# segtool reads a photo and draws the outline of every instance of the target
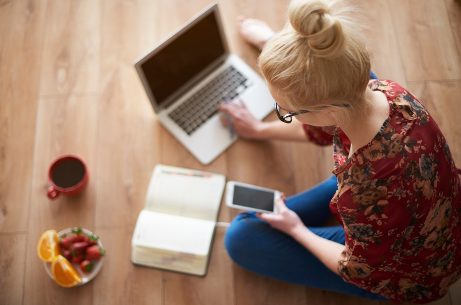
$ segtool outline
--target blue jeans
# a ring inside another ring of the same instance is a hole
[[[377,75],[372,71],[370,71],[370,79],[378,79]]]
[[[225,245],[229,255],[238,265],[253,272],[287,282],[371,299],[378,300],[385,300],[381,296],[371,293],[351,284],[345,282],[341,277],[330,270],[305,248],[291,237],[271,227],[266,223],[256,217],[254,213],[242,213],[235,218],[228,229],[225,238]],[[343,244],[345,243],[345,234],[342,226],[320,227],[330,218],[329,203],[337,189],[337,178],[333,176],[318,185],[302,193],[287,198],[286,203],[289,208],[297,213],[305,225],[314,233],[324,238]]]

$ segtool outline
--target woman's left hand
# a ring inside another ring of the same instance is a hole
[[[297,231],[301,229],[305,228],[304,224],[296,213],[288,208],[285,204],[284,199],[278,198],[275,203],[278,212],[269,214],[270,213],[258,213],[257,217],[264,221],[268,223],[273,227],[291,236]]]

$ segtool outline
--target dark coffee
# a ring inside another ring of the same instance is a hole
[[[85,169],[83,164],[79,160],[71,159],[63,159],[59,163],[55,165],[52,171],[52,180],[57,186],[62,188],[66,188],[74,186],[80,182],[83,178],[85,173]]]

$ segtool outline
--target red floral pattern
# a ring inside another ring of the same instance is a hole
[[[333,132],[332,134],[331,129],[328,129],[324,127],[317,127],[305,124],[302,124],[303,128],[306,135],[309,141],[321,146],[327,146],[332,144],[333,136]]]
[[[447,143],[436,123],[417,99],[394,81],[370,81],[370,89],[382,91],[387,97],[390,108],[390,115],[372,141],[348,158],[350,144],[342,131],[338,129],[333,137],[335,168],[333,172],[338,177],[338,190],[330,204],[330,208],[344,227],[346,235],[346,247],[339,261],[339,273],[346,281],[395,301],[408,301],[416,303],[426,303],[439,298],[446,294],[450,285],[461,277],[461,184]]]

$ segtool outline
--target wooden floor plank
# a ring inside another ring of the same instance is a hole
[[[453,303],[452,304],[451,299],[449,294],[446,294],[444,297],[438,300],[428,303],[428,305],[457,305],[457,303]]]
[[[0,247],[2,253],[0,256],[0,304],[5,305],[17,305],[23,303],[23,291],[25,268],[26,244],[27,234],[0,234]]]
[[[451,305],[454,305],[461,304],[461,280],[458,280],[454,285],[450,287],[450,295]]]
[[[93,286],[95,291],[92,302],[85,304],[106,304],[110,299],[110,303],[114,305],[136,304],[143,305],[161,305],[163,296],[162,272],[156,269],[135,266],[131,262],[131,236],[134,228],[128,230],[124,228],[104,228],[97,229],[96,233],[100,236],[106,250],[106,256],[104,259],[104,265],[99,275],[89,286]]]
[[[461,55],[457,50],[454,36],[450,29],[449,19],[444,1],[434,0],[410,0],[406,1],[392,0],[388,0],[395,28],[399,43],[399,48],[405,69],[407,81],[457,79],[461,78]]]
[[[8,35],[9,31],[11,27],[12,21],[13,16],[14,18],[14,14],[12,13],[13,3],[12,1],[3,1],[5,2],[0,2],[0,37],[4,39],[9,36]],[[0,62],[4,62],[3,58],[5,58],[3,54],[3,51],[4,47],[8,44],[2,43],[0,46]]]
[[[383,305],[390,303],[386,301],[377,301],[351,296],[346,295],[338,293],[325,291],[317,289],[312,288],[308,288],[306,291],[306,305],[334,305],[338,304],[345,305]]]
[[[0,235],[0,304],[10,305],[23,304],[24,292],[24,282],[26,271],[26,256],[30,190],[33,162],[34,133],[39,83],[40,60],[42,41],[44,16],[46,8],[46,1],[8,1],[0,4],[0,38],[2,42],[0,48],[0,179]]]
[[[144,205],[144,198],[153,168],[158,159],[160,147],[155,140],[159,135],[157,121],[153,120],[151,110],[144,115],[136,105],[147,106],[146,104],[141,104],[142,99],[136,99],[136,93],[131,95],[132,91],[124,91],[124,81],[131,81],[126,77],[133,74],[114,70],[112,79],[103,87],[102,100],[98,110],[99,118],[98,123],[97,148],[98,162],[96,172],[98,193],[97,198],[96,223],[97,227],[104,227],[133,225],[139,212]]]
[[[445,2],[448,14],[451,27],[451,31],[454,36],[457,47],[457,52],[461,54],[461,1],[457,0],[445,0]],[[448,33],[448,28],[447,31]]]
[[[0,6],[1,17],[6,17],[0,23],[1,45],[0,52],[0,165],[0,232],[26,232],[28,225],[28,215],[33,156],[34,136],[39,81],[41,48],[43,40],[43,26],[47,1],[21,1],[7,2]],[[3,24],[4,20],[10,20],[9,25]]]
[[[256,305],[262,305],[291,304],[296,305],[307,304],[305,293],[305,288],[300,286],[292,285],[269,278],[260,276],[251,272],[245,270],[237,266],[233,266],[234,282],[234,296],[236,305],[245,305],[249,304]]]
[[[381,0],[373,1],[362,0],[358,1],[353,1],[361,11],[368,12],[365,16],[361,17],[355,16],[363,20],[365,31],[366,43],[371,56],[372,70],[382,79],[390,79],[398,82],[403,85],[406,85],[406,80],[404,66],[401,57],[396,31],[400,31],[400,28],[394,28],[392,17],[394,11],[389,5],[387,0]]]
[[[47,12],[46,33],[43,52],[40,95],[77,94],[94,94],[99,92],[99,64],[100,16],[99,1],[83,0],[74,1],[70,0],[49,1]]]
[[[134,68],[134,63],[147,46],[146,41],[154,41],[148,28],[141,31],[139,25],[153,25],[148,20],[155,19],[157,9],[153,7],[151,2],[104,1],[101,5],[103,22],[101,28],[102,33],[100,63],[102,74],[100,82],[101,101],[98,111],[99,118],[98,122],[97,149],[98,158],[97,175],[98,179],[97,186],[98,191],[96,217],[96,227],[106,227],[134,226],[138,214],[143,207],[145,194],[154,165],[158,162],[160,151],[160,146],[157,140],[161,135],[160,128]],[[151,15],[143,12],[141,20],[136,17],[142,11],[150,11]],[[118,26],[123,23],[123,27]]]

